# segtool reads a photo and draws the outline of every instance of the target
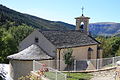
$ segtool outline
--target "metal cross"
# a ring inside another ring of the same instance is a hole
[[[82,6],[81,10],[82,8],[82,14],[83,16],[84,7]]]

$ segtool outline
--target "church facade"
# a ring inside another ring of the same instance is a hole
[[[96,40],[90,35],[89,34],[89,30],[88,26],[89,24],[89,20],[90,18],[83,15],[74,19],[76,19],[76,28],[75,30],[57,31],[46,31],[36,30],[34,31],[23,40],[19,45],[19,52],[15,54],[8,56],[8,58],[10,61],[12,73],[13,74],[12,76],[14,77],[18,75],[24,75],[27,73],[31,71],[33,67],[31,66],[33,65],[32,62],[33,60],[37,60],[43,62],[45,62],[47,65],[47,61],[51,60],[55,61],[52,64],[53,68],[55,68],[59,70],[65,70],[63,69],[67,66],[60,60],[64,60],[63,55],[64,57],[64,51],[70,48],[73,50],[72,56],[74,57],[74,60],[78,60],[78,61],[82,60],[86,60],[102,58],[102,51],[99,47],[100,42],[99,42]],[[27,67],[28,71],[24,74],[19,70],[18,66],[22,68],[22,70],[26,69]],[[30,64],[29,65],[29,66],[26,65]],[[22,74],[19,74],[20,72]],[[25,68],[23,67],[26,66]],[[17,73],[18,71],[19,73]]]

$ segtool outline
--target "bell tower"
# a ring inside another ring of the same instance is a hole
[[[85,17],[83,14],[83,12],[84,8],[82,6],[82,16],[74,18],[76,19],[76,30],[79,30],[84,33],[89,35],[89,30],[88,26],[89,24],[89,20],[90,18],[89,17]]]

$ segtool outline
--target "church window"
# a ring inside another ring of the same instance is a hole
[[[81,31],[82,30],[84,29],[84,24],[85,23],[81,22],[80,27]]]
[[[88,59],[92,59],[91,58],[93,52],[93,49],[92,48],[88,48]]]

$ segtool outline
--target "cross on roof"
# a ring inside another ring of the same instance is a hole
[[[81,10],[82,8],[82,17],[83,15],[84,7],[82,6]]]

